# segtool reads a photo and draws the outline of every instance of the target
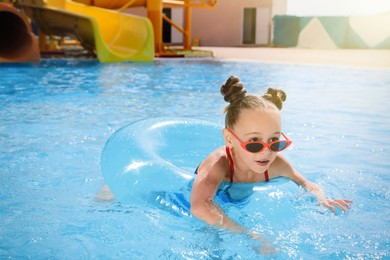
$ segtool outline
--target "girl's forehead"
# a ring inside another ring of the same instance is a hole
[[[260,121],[280,121],[281,119],[281,114],[279,110],[273,109],[261,108],[263,109],[243,109],[240,114],[239,119],[239,120]]]
[[[241,111],[238,121],[234,127],[234,129],[239,131],[243,133],[250,132],[260,132],[264,133],[273,132],[271,133],[277,132],[281,130],[281,115],[279,110],[271,109],[245,109]]]

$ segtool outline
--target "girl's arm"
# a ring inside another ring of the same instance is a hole
[[[226,215],[224,211],[213,201],[218,188],[224,177],[224,163],[220,160],[214,163],[210,163],[206,160],[201,167],[198,168],[198,173],[193,185],[190,199],[191,209],[191,214],[197,218],[209,224],[238,233],[244,233],[246,229],[236,223]]]
[[[198,173],[193,185],[190,199],[191,209],[191,214],[197,218],[211,225],[231,231],[231,232],[248,235],[252,239],[254,239],[260,242],[260,246],[256,250],[263,255],[269,255],[274,254],[277,250],[269,240],[254,232],[248,230],[231,219],[226,214],[214,201],[215,196],[220,184],[224,179],[225,174],[224,174],[229,167],[225,160],[220,158],[217,162],[210,162],[206,160],[198,169]]]
[[[352,200],[344,199],[328,199],[325,193],[322,188],[318,185],[305,179],[297,170],[295,170],[287,160],[287,159],[279,154],[275,160],[276,164],[277,171],[281,173],[281,175],[290,179],[310,192],[315,195],[319,203],[329,209],[334,213],[336,213],[335,206],[344,212],[348,212],[346,211],[351,208],[350,203],[352,203]]]

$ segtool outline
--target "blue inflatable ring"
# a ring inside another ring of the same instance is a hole
[[[130,203],[145,199],[150,193],[162,191],[176,192],[188,185],[189,181],[194,178],[194,171],[199,163],[213,150],[224,144],[221,132],[222,126],[208,121],[184,118],[153,118],[135,122],[116,131],[105,144],[101,157],[101,169],[105,181],[118,200],[125,203]]]

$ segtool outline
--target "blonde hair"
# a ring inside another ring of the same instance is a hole
[[[224,97],[225,101],[231,103],[225,107],[224,112],[226,113],[225,118],[225,127],[229,128],[233,128],[233,127],[237,121],[239,116],[242,109],[270,108],[276,108],[280,110],[282,109],[283,103],[286,99],[286,95],[284,91],[277,89],[273,88],[269,88],[265,94],[261,96],[250,95],[246,95],[247,91],[243,86],[243,84],[237,76],[230,76],[227,80],[221,87],[221,93]]]

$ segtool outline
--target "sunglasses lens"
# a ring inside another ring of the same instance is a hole
[[[272,151],[276,151],[274,152],[280,151],[284,149],[288,146],[288,142],[284,141],[279,141],[271,145],[271,147],[270,147]]]
[[[263,145],[259,143],[251,143],[246,145],[246,149],[250,152],[255,153],[261,151],[263,149]]]

